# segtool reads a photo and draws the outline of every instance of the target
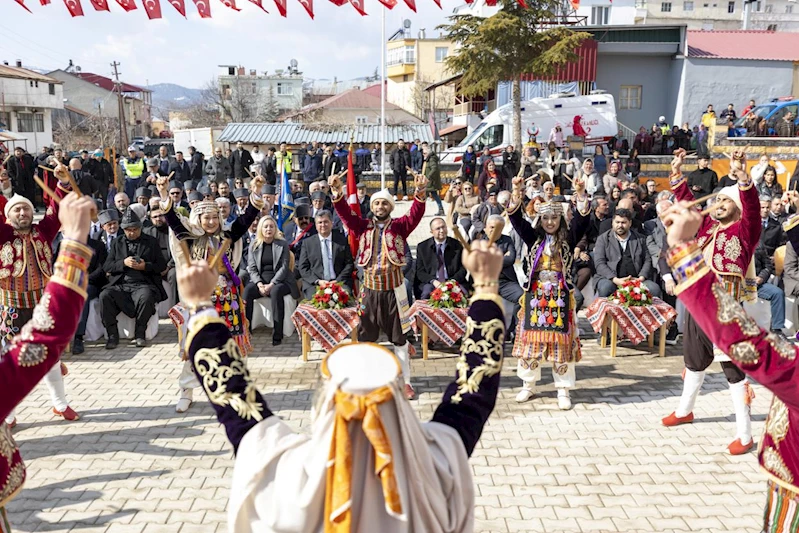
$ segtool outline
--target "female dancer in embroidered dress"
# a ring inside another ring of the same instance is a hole
[[[589,222],[589,204],[583,177],[575,178],[572,200],[573,219],[570,227],[565,217],[562,203],[552,201],[539,204],[537,214],[531,225],[523,216],[523,178],[517,176],[513,181],[513,193],[508,212],[513,227],[529,249],[527,281],[512,354],[518,359],[517,374],[524,382],[522,389],[515,399],[519,402],[529,401],[534,395],[534,385],[541,377],[540,364],[544,361],[551,363],[554,382],[558,392],[558,406],[565,410],[572,408],[568,389],[574,387],[576,379],[574,364],[581,359],[581,352],[571,277],[572,251],[586,230]]]
[[[218,205],[213,201],[203,201],[195,205],[187,219],[174,211],[168,192],[167,179],[158,179],[157,186],[161,199],[161,206],[171,230],[170,235],[172,253],[179,257],[178,264],[186,264],[190,260],[212,260],[226,238],[230,240],[230,246],[217,265],[218,281],[212,300],[220,317],[224,319],[242,354],[247,355],[251,350],[249,326],[245,314],[241,282],[235,271],[234,263],[241,257],[239,240],[243,237],[263,206],[260,192],[264,182],[263,177],[257,176],[250,181],[250,201],[246,211],[233,222],[228,230],[224,230],[220,221]],[[184,413],[191,404],[193,394],[192,389],[199,386],[189,364],[185,364],[179,380],[180,395],[176,410]],[[182,356],[186,360],[183,348],[184,330],[189,316],[183,311],[178,311],[177,307],[169,312],[178,327]],[[186,241],[191,258],[182,258],[183,253],[178,241]]]

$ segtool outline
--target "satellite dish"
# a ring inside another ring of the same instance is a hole
[[[295,59],[291,59],[290,62],[290,66],[295,69],[296,69],[298,65],[298,61]]]
[[[82,70],[80,66],[75,66],[75,69],[77,72],[81,72]]]
[[[411,27],[411,22],[409,19],[405,19],[403,22],[403,27],[406,28],[406,29]]]

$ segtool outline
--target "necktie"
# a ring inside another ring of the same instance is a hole
[[[442,282],[446,280],[446,274],[443,249],[443,244],[437,244],[438,269],[437,270],[437,280]]]
[[[764,219],[763,222],[763,228],[767,228],[768,223],[768,219]]]
[[[331,245],[329,237],[328,239],[325,239],[325,246],[327,258],[327,266],[328,272],[326,273],[327,277],[327,280],[333,280],[335,277],[333,270]]]
[[[111,252],[110,251],[110,247],[111,248],[114,237],[115,236],[109,236],[107,240],[107,251]]]

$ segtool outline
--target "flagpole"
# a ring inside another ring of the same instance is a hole
[[[381,190],[386,188],[385,169],[384,167],[386,159],[385,155],[386,135],[385,105],[386,95],[386,49],[387,45],[386,40],[386,8],[381,6],[381,74],[381,116],[380,129],[381,151],[380,167],[381,173]]]

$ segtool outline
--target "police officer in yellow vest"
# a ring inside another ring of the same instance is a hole
[[[130,198],[134,198],[135,192],[140,185],[141,179],[145,169],[145,162],[143,158],[138,156],[138,151],[135,146],[131,145],[128,149],[128,157],[120,159],[125,178],[124,191]]]
[[[671,127],[666,120],[665,116],[660,116],[657,125],[660,129],[663,136],[665,137],[671,134]]]

